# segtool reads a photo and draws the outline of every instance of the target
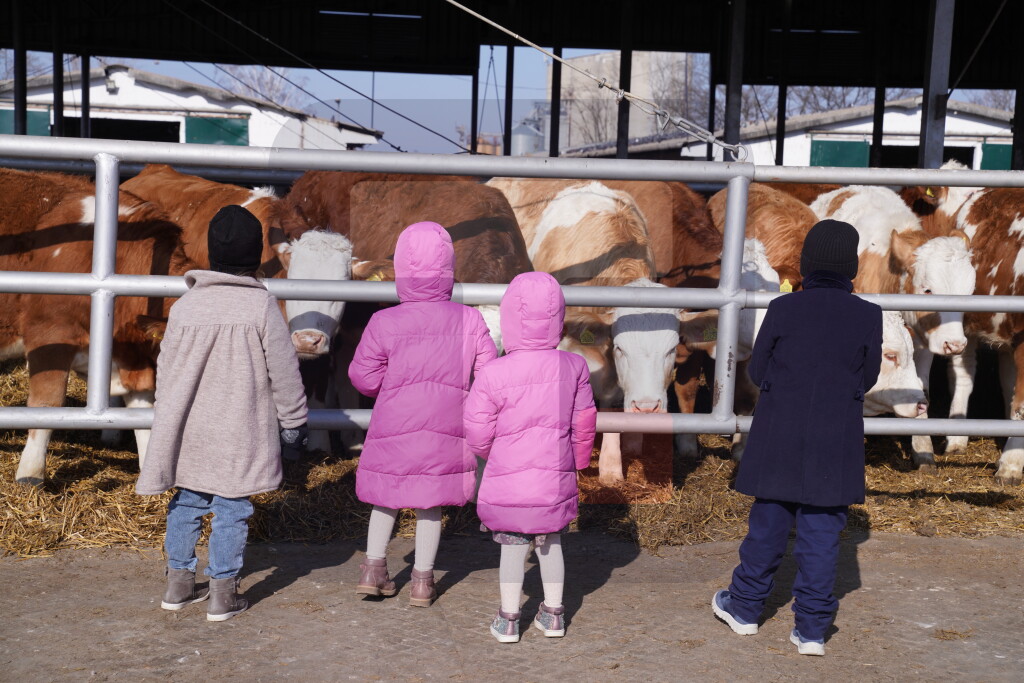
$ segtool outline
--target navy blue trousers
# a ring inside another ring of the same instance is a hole
[[[805,639],[823,639],[839,603],[832,593],[836,576],[840,533],[846,525],[848,506],[820,507],[795,503],[756,499],[750,511],[748,534],[739,549],[740,563],[733,572],[732,582],[729,587],[736,616],[749,623],[758,623],[766,601],[774,589],[774,576],[786,551],[789,534],[795,523],[797,532],[793,553],[798,567],[793,587],[795,621],[797,629]]]

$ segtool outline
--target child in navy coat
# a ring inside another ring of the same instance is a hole
[[[774,588],[773,578],[785,552],[791,528],[796,525],[794,556],[799,568],[793,585],[795,625],[790,638],[801,654],[824,655],[824,638],[838,604],[832,593],[836,575],[840,531],[845,527],[848,505],[865,501],[863,406],[864,394],[877,380],[881,361],[882,309],[851,294],[858,266],[858,234],[851,224],[823,219],[808,232],[800,259],[804,290],[772,300],[754,346],[748,374],[761,390],[744,456],[736,482],[737,491],[756,497],[749,514],[749,531],[739,550],[740,560],[728,589],[715,593],[711,609],[738,634],[754,635],[765,603]]]

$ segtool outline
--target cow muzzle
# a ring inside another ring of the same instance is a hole
[[[663,404],[663,400],[634,400],[630,402],[629,408],[629,412],[636,413],[654,413],[665,412],[662,408]]]
[[[301,360],[308,360],[320,357],[327,353],[329,346],[328,336],[319,330],[305,329],[291,333],[292,341],[297,354]]]

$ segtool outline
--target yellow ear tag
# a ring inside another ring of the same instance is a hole
[[[374,274],[366,279],[366,281],[382,281],[383,278],[379,272],[375,272]]]
[[[703,337],[705,342],[717,341],[717,327],[708,327],[703,330]]]
[[[793,291],[793,287],[789,280],[790,279],[785,279],[780,286],[779,291],[785,293],[790,293]]]
[[[584,329],[580,336],[580,343],[586,345],[590,345],[594,344],[595,340],[595,335],[588,329]]]
[[[158,331],[154,331],[150,333],[151,338],[158,341],[162,341],[164,335]]]
[[[927,187],[925,191],[925,194],[929,197],[934,197],[935,195],[931,187]]]

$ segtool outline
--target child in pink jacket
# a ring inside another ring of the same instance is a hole
[[[463,408],[473,374],[497,354],[484,319],[476,309],[452,302],[455,255],[450,235],[437,223],[423,222],[407,226],[397,241],[394,260],[399,305],[376,312],[363,333],[347,373],[358,391],[376,400],[356,475],[356,493],[361,501],[372,504],[366,554],[357,588],[357,594],[390,596],[398,592],[387,571],[386,550],[399,508],[415,508],[417,517],[415,557],[410,600],[411,606],[428,607],[436,597],[433,568],[441,534],[441,505],[465,505],[475,490],[476,459],[465,444],[462,420]]]
[[[508,355],[488,363],[478,375],[466,403],[464,418],[467,442],[473,452],[487,459],[477,500],[478,516],[501,545],[500,578],[501,607],[489,630],[499,642],[518,642],[520,605],[525,563],[532,542],[536,545],[545,595],[534,624],[547,637],[561,637],[565,633],[562,601],[564,567],[559,534],[578,514],[577,470],[588,467],[595,435],[596,413],[587,365],[583,357],[556,349],[563,327],[565,301],[557,281],[547,273],[531,272],[518,275],[508,287],[500,306],[502,339]]]

